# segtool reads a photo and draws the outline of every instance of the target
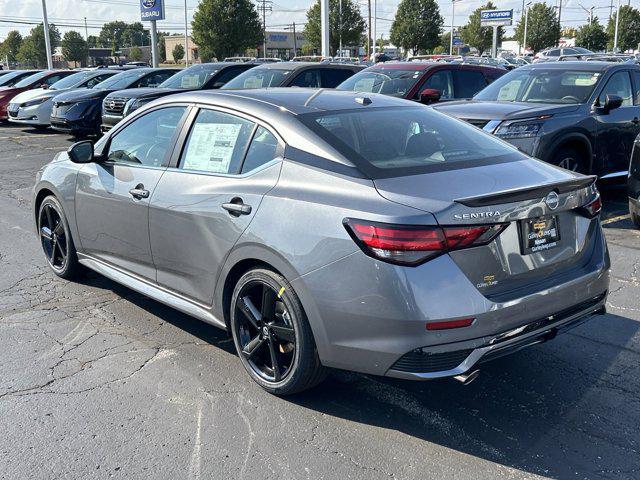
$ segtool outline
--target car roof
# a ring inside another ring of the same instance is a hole
[[[259,63],[258,66],[264,69],[268,69],[289,70],[293,71],[309,67],[320,68],[341,68],[358,69],[362,66],[342,63],[318,62],[273,62],[271,63]]]
[[[518,70],[541,69],[568,70],[594,72],[600,72],[608,70],[612,68],[624,66],[625,67],[639,67],[637,66],[629,64],[594,61],[559,61],[557,62],[543,62],[530,64],[521,66]]]

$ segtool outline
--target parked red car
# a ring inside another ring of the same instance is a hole
[[[47,88],[54,83],[63,78],[75,72],[70,70],[46,70],[27,76],[20,81],[11,86],[0,86],[0,120],[4,120],[8,119],[7,108],[10,102],[15,96],[24,91],[36,88]]]
[[[507,72],[504,68],[482,65],[458,63],[422,62],[387,62],[377,64],[357,73],[340,84],[336,89],[362,92],[379,93],[422,102],[428,104],[440,101],[465,99],[473,97],[476,93]]]

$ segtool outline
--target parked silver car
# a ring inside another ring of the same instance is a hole
[[[175,94],[155,101],[132,114],[95,144],[80,141],[39,171],[34,194],[35,222],[48,263],[57,275],[69,279],[85,266],[157,300],[231,332],[242,363],[253,380],[276,395],[297,392],[321,382],[326,366],[414,380],[456,376],[466,382],[475,376],[478,363],[554,337],[559,332],[603,311],[609,283],[609,258],[599,219],[600,196],[591,178],[529,158],[510,145],[466,123],[424,107],[392,97],[331,90],[273,89]]]

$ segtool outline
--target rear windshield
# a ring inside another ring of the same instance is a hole
[[[215,65],[197,65],[181,71],[161,83],[158,88],[187,89],[198,89],[203,87],[207,81],[219,71],[219,67]]]
[[[555,69],[537,69],[521,70],[517,69],[499,78],[476,95],[473,99],[487,101],[512,101],[532,103],[567,104],[578,104],[587,102],[600,77],[601,72],[585,71],[571,71]]]
[[[282,85],[287,77],[291,74],[292,70],[275,68],[261,68],[255,67],[239,75],[224,85],[221,89],[249,89],[256,88],[277,87]]]
[[[359,169],[372,178],[388,177],[462,168],[509,161],[522,158],[514,147],[462,121],[455,119],[431,109],[422,107],[390,107],[307,114],[299,116],[305,125],[312,129],[346,157],[354,162]]]
[[[30,76],[38,72],[33,71],[35,72],[13,71],[15,72],[10,72],[0,77],[0,86],[13,86],[22,78],[26,76]]]
[[[422,77],[423,71],[414,69],[401,70],[391,69],[386,70],[380,69],[374,70],[367,70],[357,73],[340,84],[337,88],[340,90],[346,90],[373,93],[379,93],[403,98]]]

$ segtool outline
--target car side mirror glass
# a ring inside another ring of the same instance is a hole
[[[81,141],[74,144],[69,148],[67,152],[70,159],[73,163],[81,164],[90,163],[94,161],[94,150],[93,145],[91,141],[85,140],[86,141]]]
[[[605,102],[603,108],[604,112],[607,113],[622,106],[623,100],[620,96],[611,94],[607,94]]]
[[[423,90],[420,94],[420,102],[426,104],[436,103],[440,100],[441,96],[441,91],[435,89],[428,88]]]

